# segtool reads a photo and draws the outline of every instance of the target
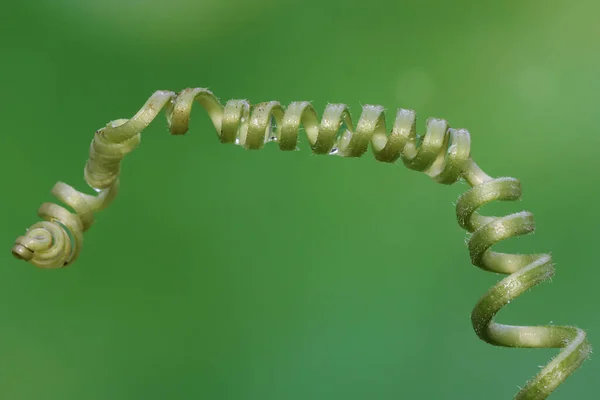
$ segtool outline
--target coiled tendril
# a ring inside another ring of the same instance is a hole
[[[513,326],[496,323],[492,319],[502,307],[532,287],[550,278],[555,273],[549,254],[522,255],[498,253],[489,249],[502,240],[534,232],[534,223],[532,213],[521,212],[501,217],[482,216],[475,211],[489,202],[518,200],[521,195],[520,182],[513,178],[493,178],[484,173],[470,157],[470,136],[468,130],[452,129],[443,119],[428,119],[425,135],[416,135],[414,110],[398,109],[391,132],[387,134],[384,108],[377,105],[365,105],[355,128],[345,104],[328,104],[319,123],[315,109],[307,102],[293,102],[286,108],[274,101],[252,105],[245,100],[230,100],[224,105],[207,89],[195,88],[176,93],[168,91],[156,91],[132,118],[113,121],[95,133],[85,170],[85,180],[99,194],[95,196],[82,193],[63,183],[57,183],[51,192],[72,210],[50,203],[43,204],[38,213],[44,221],[33,225],[24,236],[18,237],[12,251],[15,256],[42,268],[57,268],[67,266],[75,261],[82,247],[83,234],[93,223],[94,213],[108,206],[118,192],[121,159],[140,144],[141,133],[164,108],[172,135],[179,135],[187,132],[193,102],[198,101],[209,114],[222,143],[234,143],[249,149],[260,149],[268,141],[277,141],[281,150],[295,150],[302,124],[313,152],[319,154],[336,154],[346,157],[359,157],[364,154],[370,143],[376,160],[391,163],[400,159],[408,168],[424,172],[439,183],[451,184],[462,178],[472,187],[458,199],[456,210],[459,225],[472,234],[468,244],[472,263],[485,270],[510,275],[494,286],[479,300],[472,313],[473,328],[479,337],[492,345],[509,347],[562,348],[562,352],[546,366],[516,395],[516,399],[544,399],[581,365],[591,351],[585,332],[575,327],[557,326]],[[348,129],[338,132],[344,123]]]

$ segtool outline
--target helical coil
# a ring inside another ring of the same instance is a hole
[[[544,399],[578,368],[591,351],[585,332],[575,327],[547,326],[522,327],[498,324],[492,319],[502,307],[535,285],[550,278],[554,272],[550,256],[546,254],[521,255],[492,252],[490,248],[500,241],[532,232],[534,225],[532,213],[522,212],[502,217],[479,216],[477,209],[492,201],[518,200],[521,195],[520,183],[514,178],[492,178],[483,172],[470,157],[470,136],[467,130],[450,128],[445,120],[432,118],[427,121],[425,135],[416,134],[416,116],[414,110],[398,109],[391,132],[387,134],[384,108],[378,105],[365,105],[355,128],[347,106],[343,104],[327,104],[320,121],[315,110],[309,102],[294,102],[285,108],[275,101],[251,105],[247,100],[229,100],[224,106],[208,89],[194,88],[175,93],[168,91],[156,91],[132,118],[112,121],[95,133],[84,172],[86,183],[97,192],[97,196],[87,195],[59,181],[53,189],[54,195],[70,209],[51,203],[43,204],[38,213],[43,221],[32,226],[25,235],[18,238],[12,250],[15,256],[43,268],[60,268],[73,263],[79,255],[83,242],[83,234],[93,223],[94,213],[108,206],[118,192],[121,160],[140,144],[141,133],[156,117],[161,110],[165,109],[170,132],[177,136],[188,131],[192,105],[197,101],[207,112],[222,143],[235,143],[247,149],[259,149],[269,142],[277,142],[281,150],[296,150],[299,133],[303,126],[312,151],[317,154],[335,154],[345,157],[361,157],[370,145],[377,160],[390,163],[400,160],[410,169],[424,172],[439,183],[450,184],[462,178],[472,187],[459,198],[456,209],[459,225],[472,234],[468,244],[472,263],[482,269],[510,275],[489,290],[478,303],[472,313],[473,326],[479,338],[493,345],[513,347],[564,348],[553,360],[516,395],[517,399]]]
[[[529,212],[524,211],[500,217],[482,216],[476,212],[479,208],[493,201],[515,201],[521,199],[521,185],[517,179],[504,177],[493,179],[472,163],[465,174],[465,178],[472,187],[459,198],[456,207],[456,212],[459,225],[472,234],[468,242],[468,246],[472,264],[484,270],[509,275],[493,286],[478,302],[471,315],[472,325],[477,335],[486,342],[496,346],[530,348],[564,348],[561,352],[518,392],[515,399],[545,399],[571,374],[578,368],[591,352],[591,347],[583,330],[568,326],[514,326],[495,323],[493,319],[500,309],[522,294],[538,284],[551,278],[555,272],[550,254],[508,254],[491,251],[491,247],[500,242],[515,237],[533,233],[535,226],[533,215]]]

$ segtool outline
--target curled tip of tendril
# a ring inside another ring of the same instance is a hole
[[[11,253],[17,258],[28,261],[34,265],[43,268],[62,268],[74,262],[79,256],[83,243],[83,234],[90,228],[94,221],[94,212],[106,207],[114,198],[118,192],[119,184],[117,179],[109,189],[101,191],[97,196],[87,195],[76,190],[72,187],[61,182],[57,183],[52,190],[54,196],[68,206],[71,210],[53,203],[43,203],[38,212],[38,216],[44,220],[31,226],[24,236],[17,237]]]
[[[64,226],[56,222],[44,221],[31,226],[25,236],[18,237],[12,249],[12,253],[15,257],[26,260],[39,267],[44,268],[59,268],[67,265],[73,255],[72,252],[73,246],[69,234]]]

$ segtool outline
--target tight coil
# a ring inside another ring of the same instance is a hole
[[[294,102],[285,108],[275,101],[251,105],[247,100],[230,100],[224,105],[207,89],[195,88],[176,93],[168,91],[156,91],[132,118],[113,121],[95,133],[85,170],[85,180],[99,195],[93,196],[80,192],[59,181],[53,189],[54,195],[70,209],[49,203],[43,204],[38,214],[44,220],[32,226],[25,235],[18,238],[12,250],[15,256],[42,268],[58,268],[74,263],[81,250],[84,232],[93,224],[94,213],[108,206],[118,192],[121,160],[140,144],[141,133],[156,117],[161,110],[165,109],[170,132],[176,136],[188,131],[192,105],[196,100],[207,111],[222,143],[234,143],[249,149],[259,149],[269,142],[277,142],[281,150],[296,150],[301,125],[303,127],[313,152],[317,154],[335,154],[345,157],[361,157],[370,145],[377,160],[390,163],[400,159],[408,168],[424,172],[439,183],[450,184],[463,178],[472,188],[460,197],[456,209],[459,225],[472,234],[469,245],[472,263],[482,269],[510,275],[487,292],[478,303],[472,313],[473,326],[479,338],[493,345],[513,347],[564,348],[553,360],[517,394],[517,399],[544,399],[586,359],[591,350],[584,331],[574,327],[544,326],[529,327],[504,325],[493,322],[493,317],[502,307],[527,290],[552,276],[554,271],[549,254],[520,255],[499,253],[489,250],[493,245],[509,238],[533,232],[534,225],[532,213],[522,212],[502,217],[481,216],[475,211],[491,201],[518,200],[521,195],[520,183],[514,178],[490,178],[470,158],[470,136],[467,130],[450,128],[445,120],[432,118],[427,121],[425,135],[416,135],[415,111],[402,109],[397,112],[391,132],[387,134],[384,108],[378,105],[365,105],[355,128],[346,104],[328,104],[320,120],[310,102]]]

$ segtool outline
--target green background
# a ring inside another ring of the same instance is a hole
[[[58,179],[88,191],[82,173],[93,132],[111,120],[132,116],[154,90],[208,87],[223,100],[247,97],[251,102],[309,100],[321,111],[329,101],[348,103],[356,119],[362,104],[383,104],[392,117],[399,106],[418,110],[420,132],[427,116],[443,117],[472,133],[472,155],[490,175],[518,177],[524,185],[524,202],[489,207],[489,212],[533,211],[538,225],[537,234],[498,246],[501,251],[552,252],[558,268],[556,278],[519,298],[498,315],[501,322],[517,324],[575,324],[587,330],[593,346],[600,347],[598,240],[600,61],[600,4],[592,1],[335,1],[111,0],[44,0],[4,3],[1,10],[2,148],[2,211],[0,289],[0,399],[263,399],[508,399],[557,351],[495,348],[480,341],[471,329],[470,311],[480,296],[501,277],[471,267],[464,233],[455,222],[453,203],[467,185],[443,186],[402,166],[377,163],[370,153],[358,160],[311,155],[305,136],[298,152],[279,152],[274,144],[258,152],[219,143],[207,115],[195,107],[191,130],[185,137],[170,137],[163,116],[145,132],[142,146],[123,163],[122,188],[113,206],[99,214],[78,261],[68,269],[43,271],[11,258],[10,245],[36,218],[35,212]],[[600,364],[593,357],[553,395],[553,399],[596,399],[600,397]]]

